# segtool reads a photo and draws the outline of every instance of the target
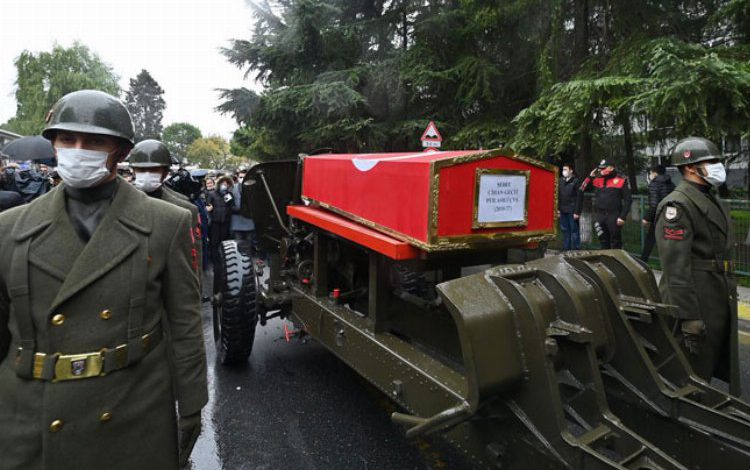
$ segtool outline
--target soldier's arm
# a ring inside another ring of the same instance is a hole
[[[169,246],[164,283],[164,299],[171,336],[171,346],[173,355],[179,415],[186,416],[198,412],[208,400],[206,372],[206,361],[203,338],[200,308],[200,293],[193,251],[191,215],[185,210]]]
[[[10,304],[5,285],[4,285],[0,279],[0,363],[3,362],[7,354],[10,343],[10,335],[8,326],[9,318],[9,308]]]
[[[203,246],[202,237],[202,222],[200,212],[196,206],[193,212],[191,211],[192,215],[193,229],[192,227],[193,241],[193,246],[197,254],[197,268],[199,280],[200,282],[200,277],[203,270],[202,259],[203,259],[202,252],[202,244]]]
[[[590,189],[590,185],[592,180],[591,176],[585,178],[583,182],[581,184],[579,189],[581,193],[584,193]]]
[[[683,319],[701,319],[701,314],[698,307],[697,290],[692,277],[691,249],[694,235],[693,224],[685,210],[676,202],[666,202],[657,213],[655,235],[663,273],[662,283],[668,292],[668,303],[677,306],[676,315]]]

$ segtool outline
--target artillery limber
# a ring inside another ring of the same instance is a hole
[[[434,434],[448,440],[475,468],[646,469],[750,468],[750,406],[696,378],[669,330],[674,322],[674,307],[661,303],[651,270],[622,251],[574,252],[545,257],[544,244],[556,236],[556,168],[501,150],[401,154],[317,155],[298,160],[258,164],[248,172],[242,188],[243,211],[254,219],[260,240],[257,247],[226,241],[215,275],[214,328],[219,359],[224,363],[244,362],[250,354],[256,325],[278,316],[290,320],[298,331],[314,338],[403,408],[391,417],[406,428],[406,437]]]

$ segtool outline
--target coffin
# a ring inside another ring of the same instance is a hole
[[[321,207],[427,251],[435,251],[474,248],[487,248],[489,244],[501,246],[519,246],[552,239],[556,236],[558,171],[555,166],[501,150],[486,151],[432,151],[413,153],[353,154],[327,154],[305,157],[302,194],[304,200],[312,205]]]

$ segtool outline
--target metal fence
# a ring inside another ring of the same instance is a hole
[[[750,200],[724,199],[723,203],[728,205],[732,219],[734,242],[733,257],[735,273],[750,278]],[[634,194],[631,210],[622,232],[623,248],[633,255],[640,256],[647,233],[648,228],[643,226],[640,222],[648,209],[648,196]],[[581,242],[583,249],[595,249],[600,246],[593,230],[592,210],[593,195],[585,194],[583,213],[580,220]],[[657,248],[655,246],[650,257],[649,264],[656,268],[660,268]],[[557,249],[562,249],[562,235],[560,232],[556,241],[550,244],[550,248]]]

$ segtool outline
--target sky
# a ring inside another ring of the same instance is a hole
[[[222,115],[213,110],[219,103],[217,88],[233,88],[244,87],[260,90],[251,77],[244,79],[244,72],[229,64],[218,49],[229,46],[230,39],[250,39],[253,22],[252,12],[245,0],[0,0],[0,125],[14,116],[16,107],[15,94],[16,69],[13,62],[24,49],[33,52],[50,51],[55,43],[68,47],[78,40],[98,55],[120,78],[121,89],[128,90],[129,81],[145,68],[165,91],[166,107],[162,122],[164,127],[175,122],[188,122],[199,127],[204,135],[217,134],[229,139],[237,125],[231,117]]]

